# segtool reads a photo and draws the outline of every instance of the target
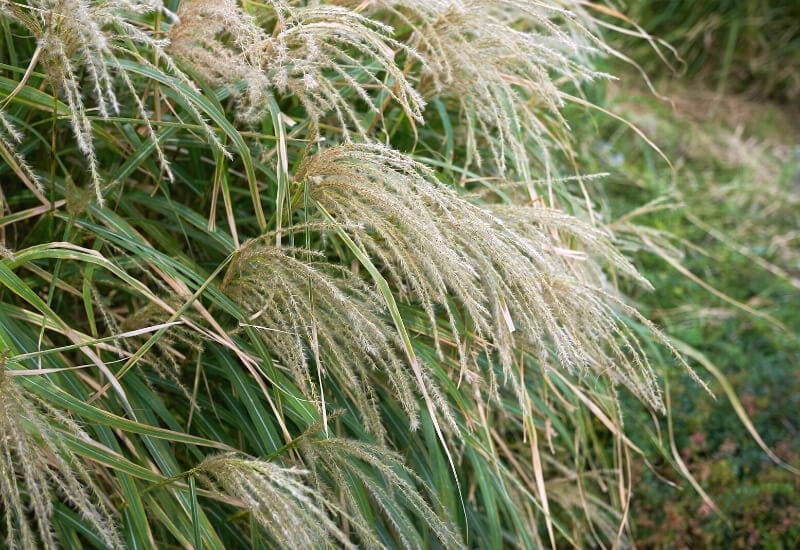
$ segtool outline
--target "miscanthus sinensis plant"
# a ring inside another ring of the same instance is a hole
[[[655,348],[674,350],[619,289],[650,286],[620,251],[589,191],[597,179],[574,171],[573,140],[560,110],[592,79],[603,78],[592,57],[607,51],[583,2],[567,0],[332,0],[327,2],[202,0],[0,0],[0,424],[0,496],[5,544],[12,547],[306,548],[315,547],[523,547],[625,544],[632,456],[640,452],[624,433],[617,391],[631,392],[655,411],[663,410],[661,393],[647,357]]]

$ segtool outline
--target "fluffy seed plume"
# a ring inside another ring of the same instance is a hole
[[[378,314],[383,305],[378,296],[358,279],[331,265],[320,261],[305,261],[297,258],[310,254],[305,250],[280,249],[257,241],[243,247],[229,274],[224,290],[250,314],[250,321],[260,328],[260,332],[274,354],[292,373],[295,381],[304,392],[316,400],[323,400],[318,390],[322,376],[333,376],[339,381],[341,388],[356,405],[368,429],[381,438],[384,430],[376,406],[372,381],[373,371],[380,371],[388,378],[398,399],[412,420],[416,418],[418,407],[407,368],[396,352],[398,348],[397,336]]]
[[[58,547],[52,525],[53,501],[60,497],[77,510],[109,548],[122,548],[123,544],[117,533],[111,511],[98,497],[88,472],[63,441],[63,432],[87,441],[90,437],[62,412],[25,391],[5,369],[4,361],[0,358],[0,473],[0,501],[2,505],[7,548],[41,548],[54,549]]]
[[[332,547],[353,549],[357,548],[331,519],[331,511],[335,505],[305,483],[309,471],[293,468],[284,468],[273,463],[229,454],[208,457],[194,470],[199,477],[210,489],[238,500],[243,508],[247,510],[272,540],[283,548],[303,548]]]
[[[252,119],[267,108],[267,98],[266,93],[270,86],[269,78],[261,68],[264,54],[262,46],[269,37],[257,24],[255,19],[239,7],[236,0],[190,0],[181,2],[177,13],[178,21],[171,27],[168,35],[170,40],[169,50],[172,55],[190,65],[210,83],[217,86],[228,86],[236,93],[236,84],[243,84],[245,88],[242,99],[244,110],[239,113],[243,118]]]
[[[480,166],[482,159],[480,149],[487,147],[500,175],[506,173],[506,160],[511,159],[518,178],[526,181],[530,179],[529,168],[532,160],[540,155],[547,171],[551,166],[549,152],[555,140],[566,148],[568,140],[561,131],[568,125],[558,112],[565,102],[558,81],[581,82],[605,76],[591,68],[587,56],[605,46],[590,33],[591,21],[577,2],[570,0],[547,1],[511,0],[367,0],[366,13],[388,12],[401,26],[414,30],[403,40],[426,61],[418,88],[426,99],[441,97],[458,105],[465,124],[464,138],[471,160]],[[352,0],[347,4],[359,4],[359,0]]]
[[[15,127],[8,118],[2,111],[2,105],[0,105],[0,157],[5,157],[4,160],[10,165],[19,171],[18,175],[24,180],[27,179],[26,183],[41,194],[43,191],[43,187],[38,176],[20,154],[15,150],[15,146],[22,141],[22,135]]]
[[[255,17],[241,9],[235,0],[192,0],[181,3],[180,22],[170,30],[171,49],[178,57],[191,63],[195,69],[213,82],[228,83],[244,82],[246,86],[241,117],[254,120],[265,113],[267,97],[272,91],[296,97],[315,124],[330,112],[346,136],[353,130],[362,135],[366,133],[362,119],[354,104],[360,100],[372,111],[379,112],[376,90],[388,95],[414,120],[421,121],[423,101],[395,62],[396,51],[412,55],[403,44],[391,38],[391,28],[341,6],[316,5],[296,7],[280,0],[267,0],[266,8],[255,14],[263,26],[258,25]],[[268,34],[263,28],[272,28]]]
[[[26,3],[0,0],[0,13],[22,25],[37,41],[37,48],[30,62],[30,71],[41,62],[56,96],[62,94],[69,108],[71,124],[78,148],[86,158],[91,182],[99,202],[103,204],[102,179],[96,154],[92,126],[85,98],[87,92],[92,95],[97,112],[104,119],[122,112],[118,91],[120,87],[129,93],[136,114],[154,145],[161,167],[171,180],[172,174],[138,87],[119,59],[128,57],[157,70],[150,62],[129,45],[132,43],[155,52],[176,78],[189,87],[195,87],[176,67],[164,50],[166,42],[153,37],[152,30],[134,23],[130,14],[143,15],[156,11],[172,16],[159,0],[109,0],[94,2],[83,0],[30,0]],[[188,101],[191,112],[201,125],[209,142],[221,149],[222,145],[205,122],[199,111]]]
[[[573,372],[603,374],[624,385],[655,408],[662,408],[659,386],[634,334],[623,321],[624,316],[641,318],[634,309],[621,301],[610,289],[604,288],[601,269],[576,267],[576,262],[596,262],[595,253],[624,274],[638,278],[632,265],[612,247],[609,237],[563,214],[541,208],[511,210],[480,208],[437,180],[426,167],[401,154],[381,145],[344,145],[324,150],[306,160],[295,178],[309,186],[312,199],[326,209],[352,234],[354,239],[380,261],[389,277],[409,296],[423,303],[435,327],[432,304],[440,305],[454,319],[451,297],[458,301],[478,335],[488,340],[499,355],[506,377],[517,385],[520,381],[512,368],[514,349],[524,349],[533,354],[543,366],[560,365]],[[573,235],[580,233],[588,251],[576,251],[558,236],[566,229]],[[468,352],[459,344],[463,366]]]
[[[413,523],[415,518],[422,519],[435,534],[445,548],[462,548],[463,544],[455,533],[436,514],[415,486],[424,484],[412,471],[404,466],[400,456],[385,448],[359,441],[339,438],[329,438],[316,440],[303,439],[300,448],[304,458],[313,472],[317,486],[332,500],[336,499],[337,493],[341,494],[351,517],[360,518],[359,497],[350,490],[352,483],[346,480],[358,480],[392,527],[403,548],[421,548],[425,545]],[[368,546],[384,547],[375,538],[370,525],[361,520],[353,523],[354,528]],[[410,517],[406,510],[413,514],[414,518]]]

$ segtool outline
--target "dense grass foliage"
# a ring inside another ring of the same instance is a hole
[[[617,393],[628,392],[657,412],[665,407],[649,358],[655,346],[683,361],[664,336],[616,289],[619,280],[651,288],[620,250],[588,190],[593,178],[575,173],[571,136],[560,111],[587,81],[602,77],[591,57],[611,50],[593,33],[594,21],[577,2],[475,1],[268,2],[0,1],[1,100],[0,333],[3,373],[0,425],[4,442],[0,480],[6,544],[12,547],[189,547],[480,547],[607,544],[626,540],[632,454],[640,452],[623,432]]]
[[[618,193],[619,181],[654,181],[659,149],[638,128],[584,125],[587,105],[605,105],[603,57],[624,58],[599,37],[610,23],[637,28],[615,11],[572,0],[331,0],[327,2],[204,0],[0,0],[0,504],[4,541],[10,548],[293,548],[332,547],[403,548],[625,546],[646,538],[646,505],[631,524],[634,486],[650,472],[697,484],[696,462],[647,439],[656,425],[638,419],[673,411],[670,421],[689,425],[664,383],[706,392],[684,357],[703,358],[690,344],[703,344],[657,306],[675,280],[662,278],[664,258],[686,277],[701,269],[664,230],[678,230],[684,218],[662,209],[664,188]],[[769,327],[794,323],[734,293],[720,300]],[[788,263],[760,256],[760,266],[788,288],[796,282],[789,236]],[[758,194],[745,196],[755,219],[776,217]],[[637,150],[619,170],[616,154],[627,146]],[[624,114],[649,134],[655,131],[632,110]],[[671,341],[651,319],[668,326],[681,338]],[[607,185],[597,172],[613,172]]]

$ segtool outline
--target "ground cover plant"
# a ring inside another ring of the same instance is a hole
[[[704,388],[673,345],[633,302],[653,287],[625,255],[653,234],[632,224],[615,227],[564,111],[591,104],[592,83],[608,78],[597,60],[617,55],[600,37],[604,16],[626,23],[619,15],[582,2],[369,0],[293,1],[0,0],[0,424],[0,500],[8,547],[162,548],[381,547],[524,547],[628,544],[633,472],[643,452],[622,423],[623,404],[632,399],[659,415],[667,406],[652,358]]]
[[[782,47],[798,39],[797,18],[783,17],[795,4],[775,2],[754,11],[755,3],[716,2],[688,4],[678,1],[661,3],[660,17],[643,17],[651,4],[631,3],[631,11],[648,31],[670,38],[687,69],[685,75],[672,73],[652,50],[631,56],[648,71],[662,100],[646,89],[610,87],[604,95],[604,106],[640,127],[671,162],[671,167],[647,145],[628,141],[621,127],[603,122],[598,139],[584,146],[595,153],[591,170],[611,172],[604,185],[610,218],[625,221],[632,218],[649,227],[651,246],[636,253],[638,267],[657,290],[636,297],[644,312],[655,321],[714,378],[711,386],[719,399],[710,399],[681,377],[667,373],[671,410],[655,432],[650,413],[627,408],[626,421],[633,439],[651,454],[662,452],[663,458],[652,458],[653,469],[641,468],[634,475],[640,488],[632,503],[633,540],[642,547],[750,547],[791,548],[798,545],[798,442],[796,421],[800,322],[800,264],[797,257],[799,145],[796,105],[791,101],[792,81],[799,73],[796,49]],[[677,454],[709,499],[675,474]],[[768,76],[757,78],[740,69],[746,62]],[[750,44],[769,45],[770,55],[763,57]],[[696,29],[713,29],[700,41]],[[716,54],[726,51],[726,43],[734,60]],[[652,201],[652,208],[641,209],[641,200]]]
[[[798,438],[791,411],[797,407],[798,312],[798,271],[796,239],[798,225],[795,180],[800,163],[795,151],[793,129],[786,125],[786,108],[728,96],[719,99],[716,92],[661,82],[658,89],[672,99],[676,108],[653,97],[648,90],[609,95],[608,106],[641,125],[675,164],[675,176],[647,148],[619,146],[622,133],[610,127],[593,146],[603,151],[599,168],[613,172],[606,180],[607,204],[619,220],[640,208],[637,201],[644,196],[653,200],[654,211],[640,211],[639,223],[648,226],[653,246],[638,251],[638,265],[657,290],[637,297],[645,313],[663,326],[678,347],[689,352],[714,378],[711,385],[718,399],[710,399],[683,377],[667,373],[671,403],[670,417],[660,421],[660,432],[653,429],[652,416],[634,406],[627,409],[626,423],[634,440],[649,453],[654,469],[641,467],[634,477],[640,480],[632,505],[634,540],[643,547],[760,546],[791,548],[797,544]],[[706,493],[708,501],[676,473],[676,453]],[[705,106],[711,100],[726,102],[713,114]]]

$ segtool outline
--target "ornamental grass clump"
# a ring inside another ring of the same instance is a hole
[[[0,388],[4,529],[8,545],[76,547],[312,548],[322,546],[383,548],[625,545],[633,443],[623,429],[618,392],[629,392],[655,411],[662,410],[661,391],[647,357],[671,346],[626,296],[626,290],[650,287],[628,260],[586,186],[600,181],[574,171],[572,136],[560,109],[597,76],[591,57],[607,50],[581,3],[562,1],[266,1],[0,1],[0,353],[5,353]],[[615,449],[608,461],[599,441]]]

